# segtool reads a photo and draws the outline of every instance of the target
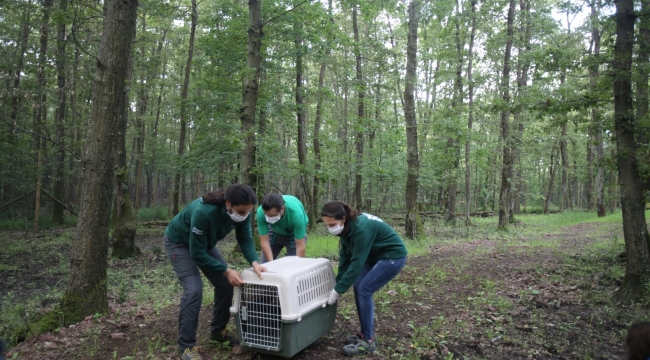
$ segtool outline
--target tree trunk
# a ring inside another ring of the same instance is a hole
[[[134,54],[131,52],[127,66],[127,72],[120,111],[117,120],[117,148],[115,153],[116,159],[115,186],[115,205],[113,209],[112,224],[114,228],[112,236],[114,239],[113,246],[112,257],[121,259],[138,256],[141,250],[135,245],[135,237],[137,229],[131,199],[129,181],[129,167],[126,160],[126,136],[128,124],[128,119],[130,111],[130,97],[129,95],[132,81]],[[135,31],[131,40],[132,44],[135,39]]]
[[[504,105],[504,109],[501,114],[501,132],[503,143],[503,152],[502,159],[503,165],[501,175],[501,188],[499,196],[499,217],[498,228],[502,230],[506,229],[509,223],[509,210],[511,181],[513,172],[512,167],[512,160],[510,132],[510,123],[509,119],[510,115],[509,107],[510,105],[509,84],[511,52],[513,41],[514,24],[515,1],[510,0],[507,21],[507,39],[505,52],[502,81],[502,86]]]
[[[466,225],[470,226],[471,222],[470,214],[471,210],[471,158],[471,147],[472,130],[474,113],[474,105],[473,101],[474,97],[474,85],[472,77],[473,55],[476,27],[476,6],[477,0],[471,0],[471,15],[472,21],[468,54],[467,80],[468,84],[468,107],[468,130],[465,145],[465,211]]]
[[[554,144],[551,150],[549,170],[549,185],[546,193],[543,211],[543,214],[548,214],[550,201],[553,193],[553,189],[555,173],[555,166],[556,160],[554,159],[556,150],[556,145]]]
[[[520,8],[523,19],[522,21],[523,25],[520,32],[521,48],[519,52],[518,63],[517,98],[524,98],[527,85],[530,62],[525,56],[531,52],[530,42],[531,30],[530,1],[520,0]],[[515,220],[514,214],[521,214],[521,206],[522,190],[524,183],[522,174],[521,153],[521,146],[523,139],[525,126],[524,121],[520,118],[525,109],[521,106],[515,107],[514,122],[518,128],[513,143],[513,162],[517,167],[517,174],[514,180],[515,187],[512,193],[512,206],[510,209],[509,220],[512,224]]]
[[[187,60],[186,62],[184,80],[181,92],[180,121],[180,131],[178,149],[178,161],[180,162],[182,159],[185,147],[185,143],[187,123],[187,114],[188,104],[187,104],[189,84],[191,72],[193,54],[196,28],[198,18],[197,5],[196,0],[192,0],[191,22],[190,35]],[[179,211],[180,196],[181,183],[184,182],[184,177],[181,170],[177,169],[175,176],[173,199],[173,210],[172,210],[174,217]]]
[[[158,131],[161,109],[161,104],[163,89],[164,89],[162,83],[161,83],[158,95],[156,110],[155,120],[153,128],[153,140],[152,152],[153,164],[155,169],[154,173],[154,180],[152,194],[149,195],[154,207],[158,205],[159,189],[159,169],[156,163],[156,157],[158,145]],[[165,78],[166,74],[167,61],[165,57],[165,59],[163,62],[161,77]],[[166,35],[166,29],[163,34],[163,40],[160,42],[163,43]]]
[[[560,212],[564,212],[568,206],[568,170],[567,147],[566,137],[567,133],[567,119],[565,118],[562,123],[561,127],[560,144],[560,151],[562,171],[561,180]],[[562,84],[565,81],[561,81]]]
[[[45,0],[43,3],[43,16],[40,31],[40,47],[38,60],[39,64],[37,72],[37,84],[40,90],[40,94],[34,108],[34,115],[32,125],[33,137],[32,135],[33,147],[36,152],[37,167],[36,176],[36,189],[34,215],[34,231],[38,230],[38,226],[40,218],[40,206],[42,179],[42,167],[44,154],[44,150],[41,146],[41,141],[44,148],[45,141],[35,134],[40,132],[40,128],[41,124],[45,124],[47,110],[46,101],[46,81],[45,68],[47,61],[47,48],[49,33],[49,22],[53,0]]]
[[[242,153],[241,164],[241,168],[242,182],[251,186],[254,190],[259,191],[257,184],[257,175],[255,172],[255,160],[256,154],[255,141],[255,119],[259,88],[261,57],[261,46],[263,34],[263,27],[261,15],[261,0],[248,0],[249,10],[248,46],[247,63],[247,72],[244,80],[243,99],[243,107],[241,110],[241,121],[244,140],[244,149]]]
[[[365,86],[362,74],[362,67],[360,47],[358,20],[358,5],[354,5],[353,10],[353,14],[354,48],[356,63],[356,73],[358,101],[357,130],[355,140],[356,157],[355,178],[355,203],[358,210],[362,211],[363,206],[361,193],[362,189],[362,175],[364,139],[364,134],[363,130],[365,122],[365,105],[364,101],[365,93]]]
[[[417,63],[417,34],[419,15],[419,3],[416,1],[410,1],[408,9],[409,18],[408,23],[407,56],[407,65],[405,81],[404,102],[404,107],[406,127],[407,149],[407,173],[405,198],[406,202],[405,231],[407,238],[414,239],[422,234],[422,225],[417,202],[419,182],[419,170],[417,126],[415,103],[415,90]]]
[[[89,314],[108,312],[107,287],[107,262],[110,210],[109,206],[113,191],[113,183],[117,122],[121,105],[127,70],[127,65],[131,52],[131,42],[123,39],[132,39],[135,31],[136,15],[138,2],[134,0],[109,0],[106,4],[106,13],[98,55],[86,149],[82,165],[84,179],[76,237],[72,248],[73,253],[70,272],[70,283],[64,295],[59,309],[48,314],[52,325],[59,326],[61,313],[66,323],[73,323],[82,319]]]
[[[592,209],[592,201],[594,182],[593,168],[594,162],[593,160],[594,148],[593,123],[590,127],[589,136],[587,142],[586,148],[587,172],[587,177],[585,187],[586,207],[587,211]],[[592,108],[592,124],[594,116],[593,117],[594,108]]]
[[[596,199],[595,204],[597,215],[603,218],[606,214],[604,181],[605,183],[604,158],[604,152],[602,136],[603,128],[601,112],[599,107],[596,103],[592,108],[591,114],[592,118],[593,143],[596,153],[596,166],[595,195]],[[599,21],[600,7],[600,0],[596,0],[591,3],[591,36],[593,50],[591,54],[592,59],[589,67],[590,77],[590,84],[593,92],[597,91],[599,74],[600,42],[601,38]],[[592,204],[590,201],[589,208],[591,209]]]
[[[635,141],[637,144],[637,153],[635,154],[640,164],[639,172],[643,186],[643,189],[646,193],[646,199],[650,198],[650,165],[647,163],[650,158],[650,122],[648,117],[649,101],[648,95],[649,89],[648,83],[650,75],[650,19],[647,15],[650,11],[650,0],[641,0],[641,16],[639,16],[639,33],[638,37],[639,45],[639,52],[637,62],[637,67],[639,70],[639,78],[637,81],[637,100],[636,102],[637,118],[635,130]]]
[[[455,129],[452,129],[453,134],[448,137],[447,142],[446,153],[451,162],[451,167],[450,174],[447,185],[447,197],[445,217],[446,221],[452,223],[456,223],[456,208],[458,188],[458,173],[460,152],[459,139],[455,133]],[[455,30],[456,56],[456,75],[454,81],[454,91],[452,97],[451,105],[453,117],[459,119],[461,115],[463,102],[462,85],[462,69],[463,59],[462,50],[465,45],[461,43],[460,30],[460,5],[459,0],[456,3]]]
[[[23,70],[25,55],[28,45],[28,39],[31,28],[30,15],[29,13],[31,5],[31,0],[29,0],[28,5],[25,9],[21,23],[21,29],[20,36],[17,43],[17,48],[19,52],[16,66],[14,74],[13,89],[11,100],[10,120],[15,124],[17,119],[18,113],[19,100],[21,97],[19,93],[20,83]]]
[[[57,33],[57,54],[55,59],[55,63],[57,75],[58,101],[55,116],[56,139],[58,144],[65,145],[65,120],[67,96],[66,81],[66,21],[60,20]],[[57,146],[56,156],[53,194],[56,199],[64,201],[64,188],[65,184],[64,173],[65,152],[63,148]],[[59,203],[55,201],[53,207],[52,221],[56,224],[64,224],[63,206]],[[59,11],[64,14],[67,9],[67,0],[60,0]]]
[[[613,66],[614,72],[613,86],[614,96],[614,119],[616,139],[617,161],[620,178],[620,196],[623,220],[623,229],[626,253],[626,273],[619,291],[614,295],[623,300],[641,300],[646,298],[650,292],[647,286],[650,269],[650,261],[649,240],[645,212],[645,204],[643,192],[643,184],[639,171],[639,164],[636,155],[637,145],[635,141],[635,118],[633,112],[633,102],[631,76],[635,16],[634,11],[634,2],[630,0],[617,0],[616,5],[616,36]]]
[[[310,217],[313,221],[309,221],[309,228],[313,230],[315,227],[315,220],[318,216],[319,213],[318,206],[320,195],[320,182],[322,177],[321,170],[321,163],[320,138],[319,138],[322,119],[322,111],[325,95],[323,92],[324,78],[327,65],[331,52],[330,46],[331,46],[330,32],[327,32],[328,36],[327,37],[325,56],[321,64],[318,81],[318,87],[316,111],[314,123],[313,142],[315,160],[311,210]],[[328,3],[330,25],[334,27],[334,22],[332,14],[333,0],[329,0]]]
[[[47,61],[47,50],[49,34],[49,23],[51,11],[54,0],[44,0],[43,5],[43,16],[40,31],[40,47],[38,60],[39,64],[37,72],[37,85],[40,90],[40,94],[34,110],[34,116],[32,126],[33,133],[40,133],[39,129],[40,125],[45,123],[45,115],[47,111],[46,100],[46,90],[47,78],[45,74],[45,68]],[[32,136],[33,144],[33,148],[39,151],[40,147],[41,138],[35,134]]]
[[[306,142],[305,138],[306,126],[306,114],[304,100],[304,89],[303,78],[304,74],[303,59],[303,40],[301,19],[297,15],[294,21],[296,60],[296,83],[295,94],[296,108],[297,130],[297,147],[299,167],[300,179],[305,196],[308,210],[312,207],[311,192],[309,191],[310,187],[308,183],[306,156]]]

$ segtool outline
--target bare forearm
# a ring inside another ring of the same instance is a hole
[[[260,241],[261,249],[263,253],[266,260],[266,261],[270,261],[274,260],[273,258],[272,251],[270,246],[269,237],[268,235],[261,235],[260,237]]]
[[[300,239],[302,240],[296,240],[296,255],[300,257],[305,257],[306,255],[306,244],[305,239]]]

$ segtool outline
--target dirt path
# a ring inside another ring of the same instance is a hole
[[[379,352],[366,358],[444,359],[618,359],[623,354],[621,344],[627,327],[645,313],[643,309],[613,304],[609,299],[619,280],[621,264],[616,251],[618,245],[607,246],[611,239],[621,238],[619,224],[586,223],[564,228],[557,232],[530,237],[513,235],[506,239],[481,239],[443,243],[431,248],[428,255],[411,256],[403,272],[375,296]],[[111,306],[111,313],[106,316],[88,319],[72,327],[39,337],[12,349],[9,355],[18,352],[18,359],[174,359],[177,309],[176,304],[156,311],[145,304],[129,302]],[[344,359],[340,349],[344,337],[358,330],[353,294],[347,293],[340,301],[335,329],[299,354],[294,359]],[[211,307],[205,303],[201,315],[199,341],[204,359],[272,359],[272,357],[217,346],[206,341]]]

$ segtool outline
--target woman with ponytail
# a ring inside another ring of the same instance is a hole
[[[330,233],[339,237],[340,251],[338,273],[336,279],[336,286],[330,293],[328,304],[334,304],[342,294],[352,286],[355,294],[355,301],[361,328],[359,333],[346,337],[343,351],[346,355],[355,356],[372,353],[378,348],[374,332],[374,311],[373,294],[386,284],[400,272],[405,265],[407,252],[404,242],[392,228],[376,216],[359,212],[342,201],[333,201],[325,204],[320,214]]]
[[[229,309],[232,303],[234,287],[243,285],[241,275],[235,270],[228,267],[215,244],[234,229],[237,241],[242,249],[243,254],[260,278],[266,269],[257,262],[258,256],[255,250],[251,227],[251,213],[257,202],[257,198],[254,192],[247,184],[233,184],[226,189],[213,192],[193,201],[172,219],[166,229],[164,241],[166,253],[183,288],[179,311],[178,355],[181,360],[202,359],[195,348],[197,330],[203,285],[199,269],[214,286],[214,303],[210,331],[210,340],[233,344],[240,342],[237,338],[226,332],[226,325],[230,318]]]

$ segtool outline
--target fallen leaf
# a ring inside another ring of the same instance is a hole
[[[120,339],[124,338],[125,333],[114,333],[110,334],[110,336],[112,339]]]

